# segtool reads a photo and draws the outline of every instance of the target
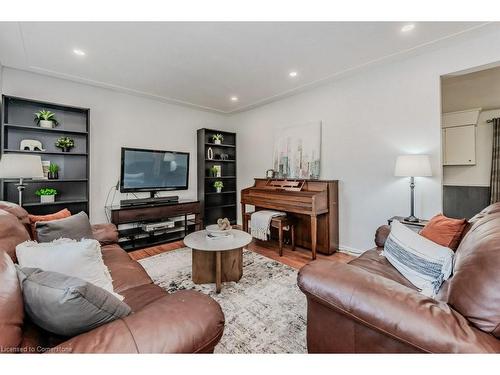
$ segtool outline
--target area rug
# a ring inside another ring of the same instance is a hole
[[[306,298],[297,286],[297,271],[292,268],[248,250],[243,251],[243,278],[238,282],[223,282],[221,294],[215,294],[215,284],[195,285],[191,279],[191,249],[184,248],[144,259],[139,261],[156,284],[170,292],[185,289],[193,289],[211,296],[221,305],[226,321],[223,337],[215,349],[215,353],[306,353]]]

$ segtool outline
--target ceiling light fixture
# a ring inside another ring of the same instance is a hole
[[[77,48],[73,49],[73,53],[79,56],[85,56],[86,54],[83,50],[79,49],[75,49]]]
[[[292,77],[296,77],[298,74],[298,72],[296,71],[291,71],[290,73],[289,71],[289,76]]]
[[[405,33],[411,31],[415,28],[415,24],[408,24],[404,25],[401,29],[401,31]]]
[[[233,102],[237,102],[238,101],[238,97],[237,96],[233,96],[229,99]]]

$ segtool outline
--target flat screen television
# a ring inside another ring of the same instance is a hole
[[[189,153],[181,152],[128,148],[121,148],[121,164],[120,187],[120,192],[139,192],[144,191],[149,192],[175,190],[184,190],[188,189],[189,170]]]

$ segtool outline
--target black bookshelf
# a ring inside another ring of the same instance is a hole
[[[236,224],[237,206],[237,162],[236,133],[204,128],[197,131],[197,145],[198,191],[198,200],[201,202],[203,215],[203,222],[205,226],[216,223],[217,219],[226,217],[230,220],[232,224]],[[221,169],[221,177],[215,177],[210,175],[210,168],[218,164]],[[222,144],[215,144],[211,137],[216,134],[222,134],[224,138]],[[214,182],[220,180],[224,185],[221,193],[217,193],[213,186]],[[213,154],[213,159],[209,158],[208,151],[211,147]],[[227,160],[221,160],[221,154],[227,154]]]
[[[46,214],[55,212],[63,208],[68,208],[73,214],[84,210],[89,215],[89,173],[90,169],[89,150],[90,131],[89,114],[89,109],[11,96],[2,95],[2,117],[0,133],[0,156],[9,153],[17,153],[40,154],[42,161],[49,161],[59,166],[59,178],[55,180],[50,179],[25,180],[27,185],[23,195],[23,206],[30,214]],[[60,124],[54,128],[42,128],[33,123],[34,113],[41,109],[46,109],[54,112]],[[18,203],[18,192],[16,186],[19,180],[5,179],[0,181],[0,199]],[[35,195],[35,191],[40,188],[53,188],[57,190],[58,194],[54,203],[40,203],[39,197]],[[73,138],[76,146],[69,152],[63,152],[55,146],[56,140],[64,135]],[[45,151],[30,151],[20,150],[20,142],[24,139],[31,139],[40,141]]]

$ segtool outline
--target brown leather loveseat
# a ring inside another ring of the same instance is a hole
[[[436,299],[421,295],[381,254],[387,233],[378,232],[378,247],[368,251],[348,264],[340,264],[320,260],[309,263],[300,270],[298,278],[299,287],[306,294],[308,303],[307,336],[308,351],[314,353],[413,353],[418,352],[441,353],[500,353],[500,202],[488,207],[473,219],[456,252],[453,276],[444,283]]]
[[[15,353],[33,353],[45,351],[63,353],[195,353],[212,352],[222,336],[224,325],[224,315],[218,303],[206,295],[193,291],[181,291],[170,294],[154,284],[140,264],[130,258],[127,253],[116,244],[117,237],[116,226],[109,224],[92,226],[95,238],[101,242],[103,258],[111,273],[113,280],[114,290],[125,297],[125,301],[131,308],[133,313],[126,317],[101,326],[93,330],[74,337],[57,337],[34,325],[24,313],[22,296],[14,265],[16,245],[30,238],[25,226],[28,222],[26,211],[19,206],[0,201],[0,352]]]

